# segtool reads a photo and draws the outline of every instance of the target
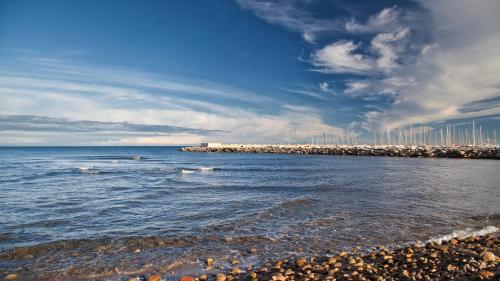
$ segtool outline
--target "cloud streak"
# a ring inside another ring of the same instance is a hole
[[[115,144],[188,144],[202,141],[231,142],[279,142],[292,128],[300,132],[315,130],[325,130],[333,127],[324,123],[317,109],[311,107],[306,110],[291,99],[285,108],[279,98],[259,95],[218,83],[188,79],[169,80],[154,74],[103,66],[77,66],[73,63],[66,63],[56,60],[36,60],[36,67],[26,71],[12,71],[0,73],[0,95],[2,99],[0,106],[1,121],[0,128],[3,132],[0,138],[0,143],[7,144],[21,143],[19,136],[24,136],[41,144],[52,144],[79,143],[83,140],[87,143],[108,145]],[[269,112],[262,111],[266,105],[276,108]],[[82,137],[77,139],[71,136],[75,133]],[[316,94],[316,98],[324,98],[321,94]],[[301,93],[304,98],[308,95]]]
[[[228,133],[227,131],[215,130],[207,130],[173,126],[161,125],[137,124],[125,122],[104,122],[84,120],[69,120],[65,118],[55,118],[42,116],[28,115],[0,115],[0,131],[14,131],[37,132],[90,133],[108,132],[131,133],[173,134],[187,133],[201,135],[213,135],[223,133]]]
[[[253,11],[255,15],[263,19],[272,24],[277,24],[285,27],[291,30],[301,33],[304,40],[310,43],[314,43],[318,34],[329,34],[344,31],[343,22],[341,19],[321,18],[316,17],[313,13],[307,10],[307,4],[304,4],[300,1],[290,0],[275,1],[259,0],[236,0],[242,8]]]

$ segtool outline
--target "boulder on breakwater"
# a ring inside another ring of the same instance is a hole
[[[395,145],[391,146],[387,145],[254,145],[232,144],[211,147],[203,146],[196,146],[184,147],[178,150],[185,152],[221,152],[244,153],[264,153],[287,154],[309,154],[332,155],[347,155],[370,156],[416,157],[439,158],[460,158],[483,159],[500,159],[500,147],[488,145],[476,146],[409,146]]]

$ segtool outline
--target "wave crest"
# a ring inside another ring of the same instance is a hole
[[[436,237],[432,237],[427,241],[425,242],[436,242],[441,243],[442,241],[446,241],[450,240],[454,238],[463,238],[471,236],[483,236],[492,233],[497,232],[500,230],[498,227],[494,226],[486,226],[481,229],[478,229],[468,228],[460,230],[456,230],[449,234],[441,236]]]

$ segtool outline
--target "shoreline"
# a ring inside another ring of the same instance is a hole
[[[498,267],[500,246],[499,233],[495,232],[482,236],[469,236],[465,238],[455,238],[445,241],[430,241],[424,244],[418,242],[408,246],[391,249],[384,246],[378,246],[376,251],[366,252],[360,252],[355,248],[332,255],[320,257],[300,257],[294,260],[284,259],[275,260],[256,268],[248,268],[244,270],[236,266],[230,271],[209,275],[201,275],[197,277],[187,276],[180,277],[180,281],[204,281],[209,280],[222,281],[245,280],[253,281],[262,280],[284,281],[291,280],[303,280],[307,281],[320,280],[447,280],[498,280],[500,276],[500,271]],[[212,260],[207,260],[209,266]]]
[[[395,157],[418,158],[452,158],[475,159],[493,159],[500,160],[500,147],[491,145],[471,146],[433,146],[429,145],[419,146],[389,145],[285,145],[263,144],[219,144],[215,146],[191,146],[179,148],[180,152],[214,152],[237,153],[260,153],[283,154],[345,155],[364,156],[384,156]]]
[[[264,280],[268,281],[367,280],[498,280],[500,276],[498,265],[500,258],[500,233],[496,227],[492,233],[484,229],[467,236],[432,238],[426,242],[417,241],[413,243],[396,246],[388,246],[380,245],[370,249],[355,247],[338,252],[329,252],[316,256],[298,255],[269,260],[255,248],[248,248],[248,254],[259,256],[263,262],[251,265],[235,258],[228,264],[223,264],[221,259],[209,257],[189,263],[175,263],[157,272],[153,268],[131,271],[120,271],[117,266],[114,270],[103,272],[66,272],[26,275],[22,272],[2,270],[0,276],[5,280],[90,280],[157,281],[173,280],[186,281],[253,281]]]

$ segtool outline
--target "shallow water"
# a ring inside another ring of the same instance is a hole
[[[0,148],[0,270],[11,271],[16,268],[42,278],[43,274],[88,278],[115,277],[154,271],[177,274],[197,266],[196,260],[211,256],[222,262],[236,256],[244,265],[259,263],[262,257],[268,258],[293,255],[315,255],[356,246],[367,248],[380,244],[396,245],[447,235],[459,229],[462,233],[490,226],[500,226],[500,186],[498,176],[500,161],[490,160],[428,159],[342,156],[210,153],[182,153],[171,147],[71,147],[59,148],[34,147],[30,148]],[[257,248],[257,255],[247,254],[250,247]]]

